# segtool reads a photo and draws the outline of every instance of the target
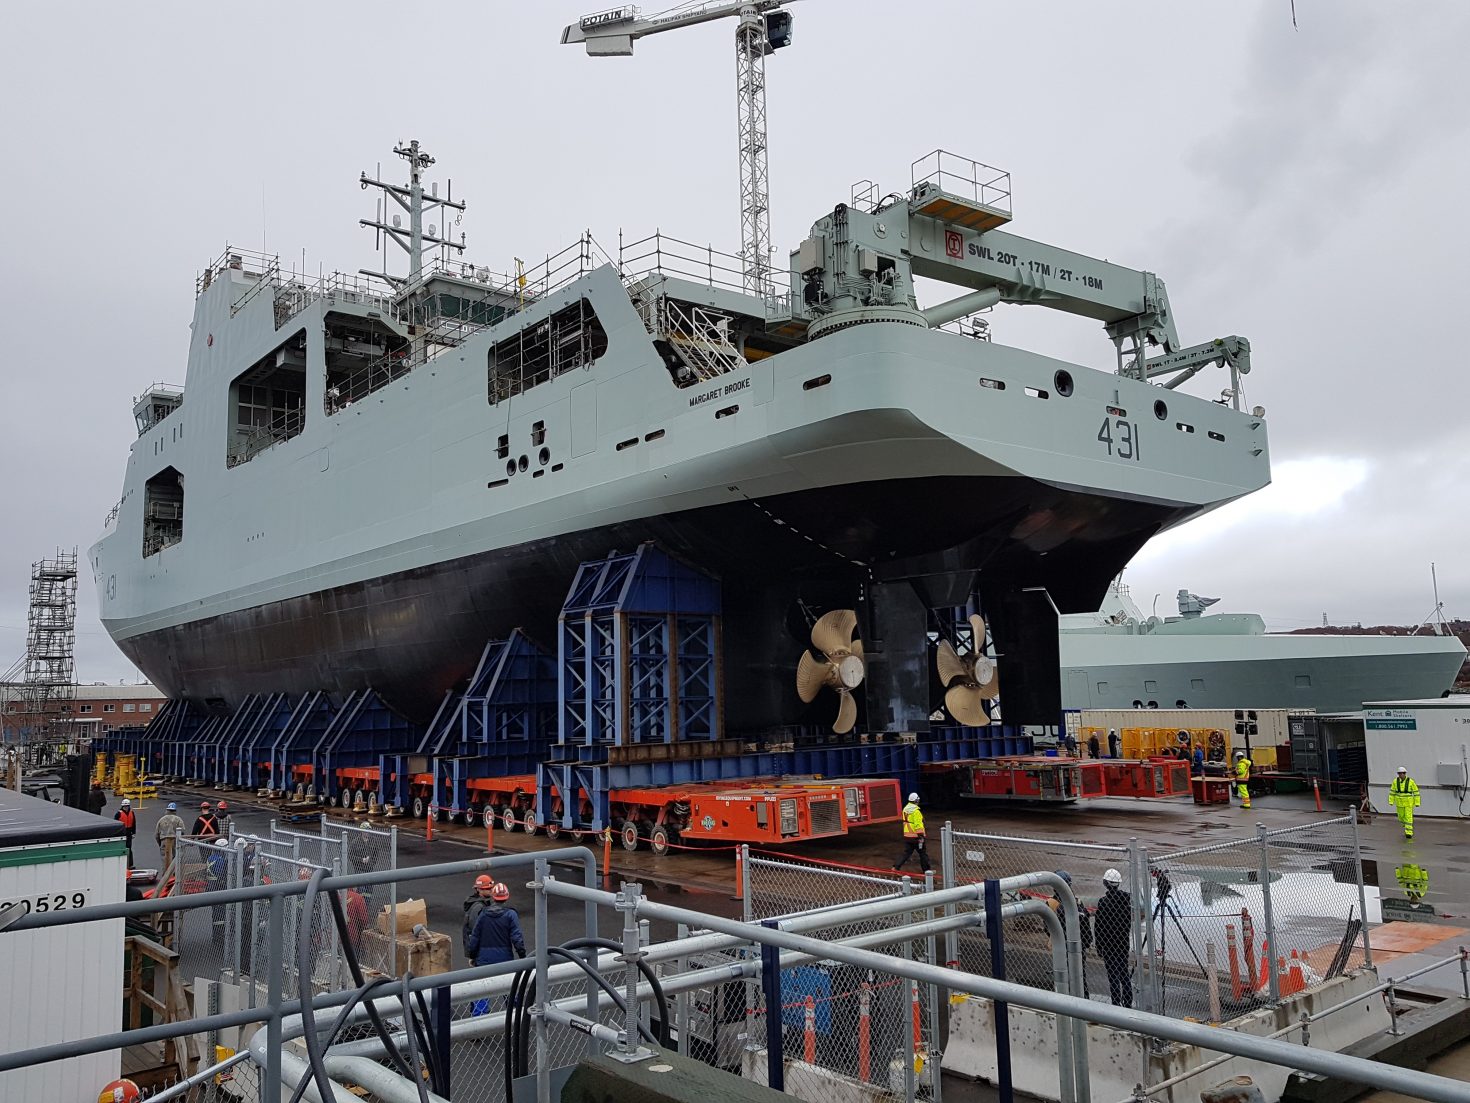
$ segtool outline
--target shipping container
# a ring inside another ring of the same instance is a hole
[[[124,919],[0,933],[0,971],[9,997],[0,1004],[0,1053],[96,1037],[121,1029],[123,1010]],[[18,905],[23,913],[62,911],[124,901],[127,862],[122,825],[114,820],[0,788],[0,913]],[[120,1075],[120,1051],[115,1050],[0,1072],[0,1100],[95,1100],[103,1086]]]

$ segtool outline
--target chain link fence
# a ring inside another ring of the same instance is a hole
[[[343,962],[339,940],[327,895],[319,893],[308,914],[303,896],[284,897],[283,928],[286,960],[282,962],[283,994],[286,998],[297,998],[304,994],[333,990],[350,981]],[[243,957],[241,968],[243,975],[253,981],[244,986],[248,998],[256,1000],[246,1006],[260,1006],[266,997],[265,981],[272,965],[269,952],[269,901],[263,899],[252,902],[249,937],[240,941]],[[315,870],[323,869],[330,875],[334,870],[310,862],[258,851],[254,861],[253,884],[257,886],[309,879]],[[298,940],[304,937],[310,941],[310,976],[301,975],[296,952]]]
[[[1108,962],[1103,958],[1096,934],[1095,912],[1106,892],[1104,876],[1110,869],[1119,872],[1124,892],[1133,881],[1134,860],[1128,848],[949,830],[943,835],[941,864],[946,888],[1052,870],[1068,877],[1078,902],[1086,994],[1101,993],[1105,999],[1110,991]],[[1055,989],[1051,942],[1045,921],[1040,916],[1023,916],[1007,921],[1004,931],[1004,970],[1006,980],[1048,990]],[[995,976],[991,943],[982,925],[962,930],[950,939],[948,957],[966,971],[985,976]],[[1104,908],[1101,947],[1112,948],[1131,942],[1132,923],[1109,920],[1111,908]],[[1044,888],[1003,895],[1008,902],[1029,897],[1055,903],[1054,893]]]
[[[946,830],[940,864],[946,887],[1049,870],[1068,875],[1079,903],[1087,995],[1180,1018],[1225,1021],[1370,961],[1355,816],[1350,815],[1205,846],[1152,855],[1140,845],[1122,847]],[[1006,926],[1005,979],[1040,988],[1053,988],[1048,936],[1041,919],[1024,917]],[[947,957],[975,974],[993,975],[991,947],[982,927],[963,930],[951,939]],[[1010,895],[1054,899],[1050,890],[1038,889]],[[1110,892],[1103,878],[1111,869],[1118,872],[1118,887]]]
[[[1371,955],[1364,913],[1366,902],[1353,815],[1270,832],[1261,827],[1253,837],[1207,847],[1184,849],[1151,857],[1147,914],[1143,941],[1149,1006],[1171,1016],[1223,1021],[1259,1007],[1270,1006],[1317,982],[1364,964]]]
[[[219,905],[173,913],[165,922],[172,923],[172,948],[179,953],[179,974],[186,982],[197,985],[237,971],[237,952],[241,941],[240,906]],[[189,895],[241,887],[243,863],[240,852],[225,840],[182,837],[175,844],[173,884],[163,883],[167,895]]]
[[[380,872],[397,869],[398,833],[396,826],[384,829],[332,820],[323,815],[320,827],[324,853],[334,849],[342,856],[342,869],[344,873]],[[397,928],[397,883],[390,883],[366,886],[358,890],[365,902],[371,923],[378,924],[385,910],[388,917],[383,928],[394,932]],[[384,962],[370,963],[373,968],[388,972]]]
[[[342,835],[334,833],[330,835],[324,831],[315,834],[296,831],[281,827],[275,820],[270,825],[271,838],[291,845],[291,857],[340,872],[349,868],[346,843]]]
[[[937,1100],[937,1066],[929,1058],[935,1051],[940,999],[936,989],[891,975],[823,960],[778,970],[778,1009],[763,984],[750,984],[744,1075],[764,1082],[768,1078],[768,1017],[779,1014],[786,1093],[810,1103],[844,1103],[854,1097],[868,1099]],[[850,905],[922,894],[926,879],[788,858],[748,856],[744,864],[745,919],[751,921],[835,911]],[[869,937],[871,949],[909,960],[932,962],[942,959],[942,941],[934,938],[885,942],[882,933],[935,915],[936,909],[921,910],[912,915],[896,914],[825,926],[812,933],[833,940]],[[926,887],[938,883],[931,874]]]

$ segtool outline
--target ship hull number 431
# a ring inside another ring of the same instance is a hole
[[[1108,455],[1124,460],[1139,461],[1141,457],[1136,427],[1132,421],[1121,418],[1103,418],[1096,439],[1106,446]]]

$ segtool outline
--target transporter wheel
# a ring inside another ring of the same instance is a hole
[[[623,848],[631,853],[639,848],[640,836],[639,826],[636,820],[626,819],[619,830],[619,835]]]
[[[303,801],[305,797],[305,787],[303,783],[297,783],[293,792],[294,800],[298,802]]]
[[[465,816],[465,822],[472,827],[482,823],[482,812],[480,804],[473,801],[468,801]]]
[[[659,824],[653,827],[649,835],[649,845],[654,854],[658,856],[663,856],[669,854],[676,837],[674,832],[667,826],[663,824]]]
[[[412,810],[414,818],[419,819],[425,818],[427,813],[427,807],[423,797],[417,795],[413,797]]]
[[[345,810],[350,810],[353,806],[355,802],[355,795],[352,789],[344,788],[339,791],[338,798],[339,806]]]
[[[515,806],[511,805],[507,805],[504,809],[501,815],[501,826],[503,830],[510,832],[516,831],[520,821],[517,819]]]
[[[551,819],[546,822],[545,827],[545,834],[548,839],[558,839],[562,833],[562,829],[560,823],[557,819]]]
[[[492,828],[496,826],[497,818],[497,811],[493,804],[486,803],[481,810],[481,817],[482,825],[488,828]]]

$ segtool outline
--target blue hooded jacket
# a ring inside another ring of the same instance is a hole
[[[525,956],[526,946],[516,910],[493,902],[482,910],[466,943],[466,955],[477,965],[498,963]]]

